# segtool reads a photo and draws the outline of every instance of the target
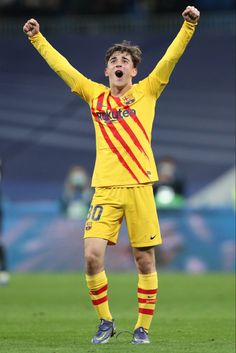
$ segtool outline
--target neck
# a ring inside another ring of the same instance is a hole
[[[112,96],[120,97],[126,93],[132,86],[132,83],[130,83],[130,84],[123,87],[111,86],[110,88]]]

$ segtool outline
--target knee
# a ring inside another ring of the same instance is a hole
[[[139,272],[139,273],[144,274],[146,274],[151,273],[156,271],[155,257],[153,252],[148,252],[142,251],[137,253],[135,257],[136,265]]]
[[[143,257],[138,257],[138,259],[136,259],[137,266],[139,273],[146,274],[151,273],[155,271],[152,261],[148,260],[150,259],[141,258]]]
[[[103,265],[101,257],[97,252],[93,250],[90,250],[85,252],[85,262],[87,273],[92,275],[102,271],[103,267]]]

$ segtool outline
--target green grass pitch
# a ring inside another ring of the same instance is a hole
[[[98,324],[94,310],[91,305],[88,296],[83,274],[59,273],[55,274],[13,274],[9,286],[0,288],[0,353],[95,353],[99,352],[112,353],[130,353],[134,352],[159,353],[235,353],[234,344],[235,340],[234,279],[234,274],[217,274],[195,275],[159,273],[159,290],[157,309],[150,333],[151,344],[135,346],[129,343],[131,336],[125,333],[117,338],[112,338],[108,344],[95,346],[90,343],[90,339],[95,332]],[[124,330],[132,331],[137,315],[136,288],[136,273],[108,273],[110,288],[109,292],[111,309],[115,319],[118,332]]]

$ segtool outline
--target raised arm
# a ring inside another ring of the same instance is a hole
[[[43,36],[40,32],[40,27],[38,22],[34,19],[29,19],[22,28],[24,32],[28,37],[32,44],[35,48],[45,60],[48,64],[64,81],[71,89],[72,92],[75,92],[81,96],[84,100],[88,102],[93,91],[94,87],[94,83],[88,79],[84,76],[69,63],[67,59],[58,52]]]
[[[153,94],[158,98],[161,93],[167,84],[169,80],[171,74],[175,66],[185,50],[194,33],[195,29],[200,17],[200,13],[199,10],[192,6],[187,6],[182,15],[184,22],[179,32],[172,43],[168,48],[165,54],[148,77],[146,80]]]

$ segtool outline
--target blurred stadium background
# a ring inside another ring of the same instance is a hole
[[[182,21],[181,12],[189,2],[172,0],[98,0],[89,2],[70,0],[0,0],[0,130],[2,245],[7,251],[7,265],[9,271],[79,270],[83,268],[82,245],[84,214],[81,210],[69,215],[62,210],[61,203],[65,181],[70,168],[75,165],[83,166],[90,177],[94,165],[95,151],[94,131],[88,108],[84,102],[72,94],[64,84],[47,66],[29,43],[22,31],[23,24],[30,16],[35,18],[41,23],[41,30],[52,44],[76,67],[84,74],[95,81],[104,82],[104,55],[106,48],[115,42],[127,39],[139,45],[143,50],[143,61],[139,70],[139,80],[149,73],[177,33]],[[175,160],[184,184],[181,204],[167,204],[171,194],[163,193],[167,198],[159,208],[159,212],[164,244],[158,251],[160,268],[193,272],[220,271],[233,271],[235,266],[235,0],[198,0],[191,2],[201,10],[201,22],[185,54],[176,67],[169,84],[158,102],[153,133],[153,147],[157,162],[167,155]],[[112,270],[125,270],[134,269],[124,225],[121,232],[119,245],[108,252],[107,263]]]

